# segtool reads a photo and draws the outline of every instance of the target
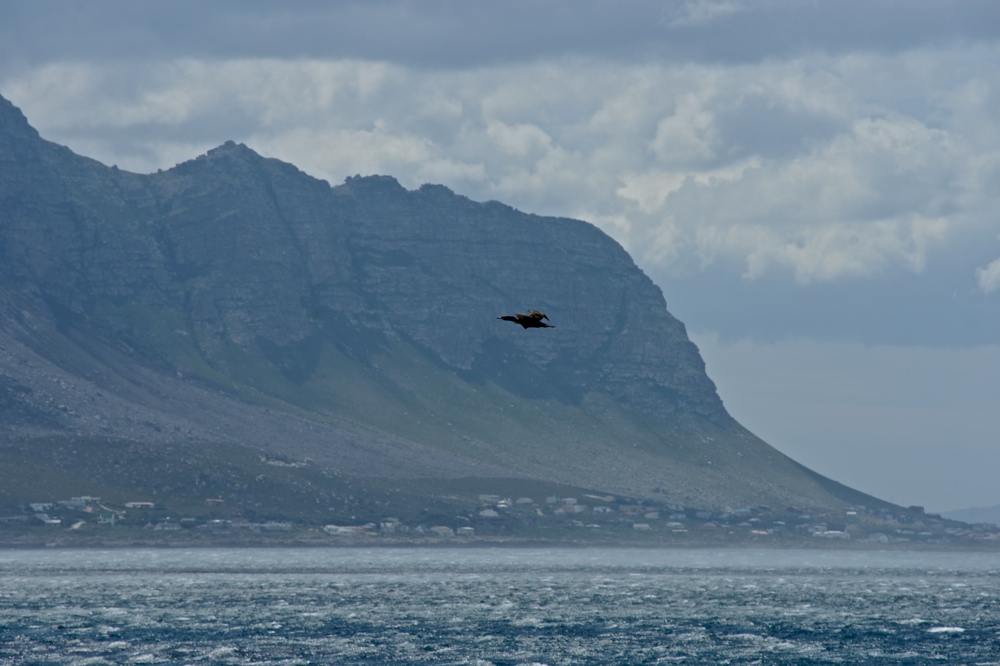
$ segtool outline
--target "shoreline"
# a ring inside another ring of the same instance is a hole
[[[232,549],[415,549],[428,550],[452,548],[467,549],[487,548],[560,549],[583,549],[614,548],[644,550],[670,549],[675,550],[715,549],[720,550],[777,550],[836,551],[953,552],[988,553],[1000,551],[1000,542],[933,544],[908,542],[866,543],[858,541],[798,540],[779,541],[757,540],[674,540],[638,539],[634,540],[552,539],[505,537],[433,538],[404,539],[379,537],[343,538],[319,538],[303,538],[273,539],[110,539],[27,539],[15,542],[0,540],[0,551],[65,550]]]

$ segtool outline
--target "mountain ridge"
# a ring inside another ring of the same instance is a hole
[[[172,441],[235,442],[271,453],[310,459],[346,474],[404,478],[514,477],[544,480],[635,496],[715,506],[779,503],[825,507],[880,502],[803,468],[746,431],[726,411],[683,324],[669,313],[662,293],[613,239],[584,221],[528,215],[498,202],[476,203],[438,184],[407,190],[389,176],[353,177],[336,187],[233,141],[156,174],[135,174],[102,165],[42,139],[16,107],[0,96],[0,313],[1,424],[7,438],[107,436],[158,445]],[[525,306],[546,310],[558,328],[524,331],[494,318]]]

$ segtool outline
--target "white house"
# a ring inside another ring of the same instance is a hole
[[[456,535],[452,528],[445,526],[432,526],[429,531],[433,534],[437,536],[448,537]]]

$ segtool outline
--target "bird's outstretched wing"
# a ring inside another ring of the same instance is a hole
[[[532,310],[530,310],[528,315],[521,313],[517,313],[514,315],[505,315],[496,318],[498,319],[513,322],[519,324],[524,328],[551,328],[555,327],[542,321],[543,318],[547,319],[544,313]]]

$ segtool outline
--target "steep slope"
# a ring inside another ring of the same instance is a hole
[[[668,313],[662,294],[615,241],[585,222],[524,214],[498,202],[476,203],[436,185],[409,192],[388,176],[353,178],[336,188],[233,142],[158,174],[138,175],[107,167],[41,139],[16,107],[0,97],[0,389],[4,436],[23,439],[59,433],[122,438],[158,445],[173,441],[232,442],[319,462],[347,474],[390,477],[518,476],[705,506],[768,504],[832,507],[866,498],[801,467],[742,428],[727,414],[683,325]],[[495,317],[530,307],[547,311],[556,329],[525,330]]]

